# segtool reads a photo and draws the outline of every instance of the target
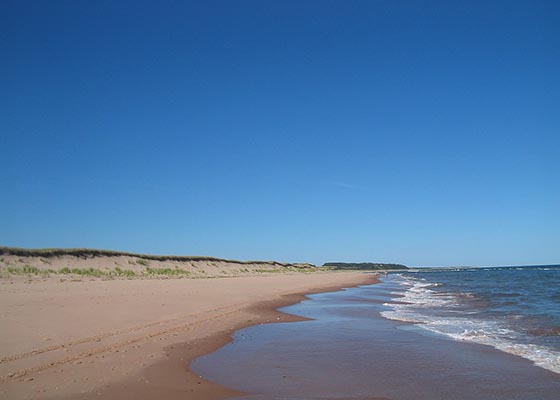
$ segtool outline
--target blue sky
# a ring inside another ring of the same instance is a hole
[[[14,2],[2,2],[0,121],[0,244],[23,247],[94,247],[151,253],[207,255],[243,259],[275,259],[285,261],[368,261],[399,262],[411,265],[474,265],[560,263],[560,3],[554,1],[414,2],[377,1],[61,2]]]

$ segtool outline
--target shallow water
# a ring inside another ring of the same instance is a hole
[[[390,278],[400,286],[394,293],[404,304],[387,304],[390,310],[380,313],[386,318],[417,323],[419,327],[461,340],[490,345],[498,349],[527,358],[537,365],[560,374],[560,266],[548,266],[546,267],[515,267],[471,269],[452,271],[427,271],[413,272],[394,275]]]
[[[472,399],[558,399],[560,391],[560,375],[536,366],[527,359],[499,351],[489,346],[457,340],[445,335],[427,330],[410,323],[383,318],[380,313],[393,311],[396,304],[409,289],[401,284],[401,276],[389,278],[381,284],[358,287],[337,292],[312,295],[311,299],[281,310],[289,313],[315,318],[310,321],[262,325],[244,329],[237,332],[232,343],[215,352],[197,359],[191,365],[194,371],[208,379],[249,394],[238,399],[359,399],[384,398],[403,400]]]

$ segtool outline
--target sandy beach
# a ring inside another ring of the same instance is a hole
[[[69,279],[50,278],[20,279],[2,278],[0,282],[0,313],[2,324],[0,335],[0,397],[9,399],[72,398],[145,399],[159,397],[169,398],[218,399],[236,394],[230,390],[206,381],[188,370],[189,362],[196,357],[216,349],[229,341],[232,333],[241,327],[263,323],[296,320],[300,318],[277,312],[276,308],[299,301],[305,294],[328,291],[375,282],[374,275],[357,272],[291,273],[287,272],[255,275],[200,279],[121,279],[105,280],[97,278]]]

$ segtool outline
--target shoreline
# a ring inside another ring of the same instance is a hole
[[[165,395],[165,400],[184,400],[188,393],[198,400],[219,400],[246,394],[205,379],[191,370],[190,365],[198,357],[211,353],[232,342],[234,333],[238,330],[261,324],[279,323],[304,321],[310,318],[284,313],[277,309],[295,304],[307,299],[309,295],[337,291],[350,287],[379,283],[378,274],[367,274],[364,282],[353,285],[334,285],[316,288],[306,291],[282,295],[276,299],[262,301],[250,305],[243,310],[254,315],[252,319],[243,321],[239,320],[235,325],[213,333],[194,342],[185,342],[164,348],[168,358],[152,365],[142,372],[142,378],[150,382],[165,381],[167,388],[139,387],[137,382],[124,382],[98,394],[92,394],[76,398],[81,399],[99,398],[108,399],[151,399],[157,396]]]
[[[190,362],[201,355],[213,352],[231,341],[233,333],[241,328],[264,323],[299,321],[306,319],[280,312],[276,309],[305,300],[307,295],[378,282],[377,275],[360,272],[324,272],[313,274],[279,274],[255,277],[239,277],[224,279],[190,279],[75,282],[38,282],[33,284],[17,283],[3,288],[16,291],[32,291],[35,297],[18,306],[34,309],[30,313],[17,314],[18,322],[30,322],[32,314],[51,321],[53,332],[61,333],[62,328],[74,326],[57,324],[56,313],[71,308],[80,315],[90,310],[91,318],[83,322],[92,329],[87,331],[90,335],[97,330],[106,330],[108,326],[121,329],[111,333],[79,339],[65,346],[52,345],[43,351],[21,352],[32,356],[19,359],[9,356],[17,349],[6,342],[11,332],[4,332],[2,343],[2,358],[15,365],[27,364],[29,373],[14,377],[0,384],[0,396],[5,395],[10,398],[147,399],[162,396],[166,398],[224,399],[240,393],[200,378],[189,369]],[[118,305],[130,312],[131,306],[144,311],[132,315],[132,323],[141,318],[150,323],[125,329],[122,321],[106,323],[106,312],[120,316]],[[161,304],[153,304],[155,300],[173,304],[172,310],[181,312],[198,311],[178,318],[161,319]],[[67,300],[83,297],[83,289],[108,298],[100,305],[99,297],[89,295],[84,308]],[[64,297],[59,298],[52,293],[46,298],[64,308],[43,310],[45,294],[56,290],[63,291]],[[55,358],[83,348],[87,351],[73,358],[68,356],[60,361]],[[121,304],[111,301],[111,297],[121,297]],[[9,365],[0,365],[6,377]],[[36,359],[43,363],[37,367],[32,362]],[[51,341],[55,343],[62,341],[61,337]],[[11,304],[3,304],[5,312]],[[19,340],[29,348],[30,343]],[[4,296],[10,296],[5,292],[0,292]]]
[[[527,398],[556,399],[560,382],[557,374],[534,365],[531,361],[486,345],[456,340],[426,331],[407,322],[389,320],[380,315],[379,311],[398,298],[399,290],[392,281],[383,281],[379,284],[352,288],[347,290],[315,296],[309,301],[289,306],[282,311],[313,318],[304,324],[279,324],[254,327],[237,334],[233,343],[195,361],[192,365],[195,371],[212,380],[251,394],[247,399],[292,398],[328,398],[340,396],[346,398],[428,400],[450,398],[459,400]]]

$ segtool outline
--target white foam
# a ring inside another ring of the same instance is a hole
[[[400,276],[398,282],[406,291],[395,293],[403,296],[399,300],[400,304],[390,303],[384,303],[390,310],[382,311],[381,315],[388,319],[412,323],[422,328],[436,333],[445,335],[459,341],[467,341],[491,346],[502,351],[520,356],[532,361],[535,365],[560,374],[560,352],[539,345],[519,343],[520,334],[502,326],[497,321],[484,320],[473,318],[446,316],[455,314],[467,315],[472,313],[453,310],[457,305],[456,297],[450,294],[442,294],[429,289],[435,286],[409,277]],[[445,311],[445,317],[430,312],[435,308]]]

